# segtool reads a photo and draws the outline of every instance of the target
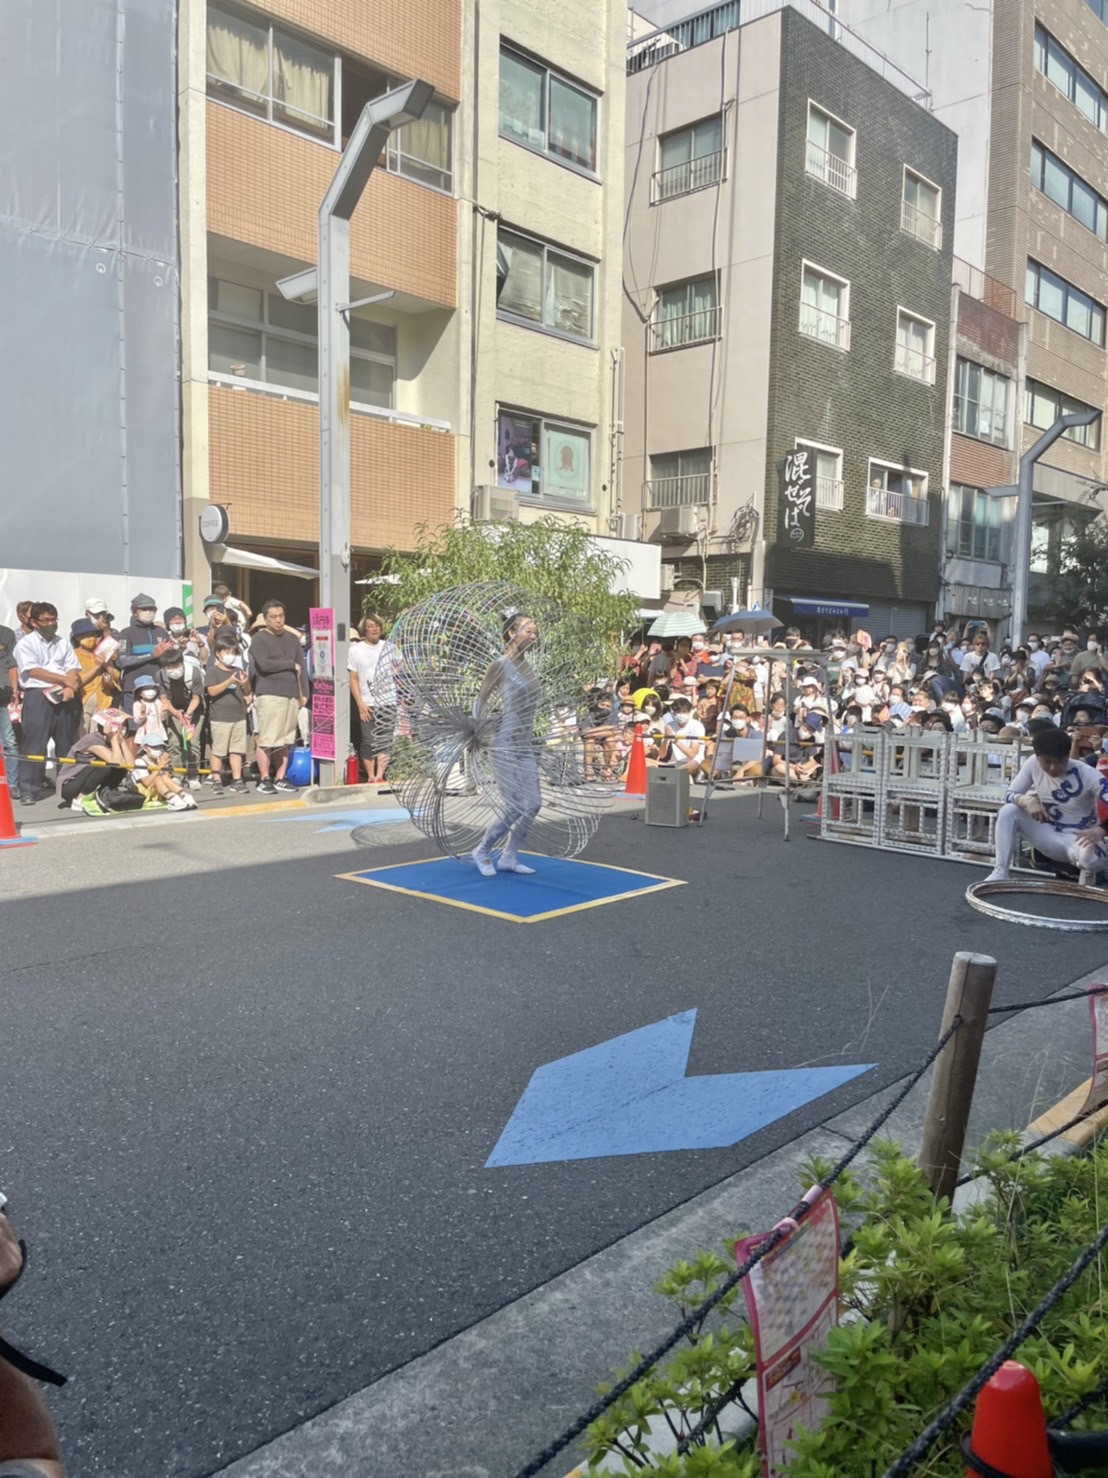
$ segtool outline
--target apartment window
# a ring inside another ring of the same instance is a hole
[[[802,270],[802,279],[799,332],[845,352],[850,346],[849,283],[820,267],[805,263]]]
[[[941,212],[941,189],[905,166],[904,172],[901,223],[901,228],[936,250],[940,249],[942,241]]]
[[[881,519],[922,526],[929,525],[930,510],[926,495],[928,478],[926,473],[871,458],[868,465],[868,478],[866,510],[868,516]]]
[[[1027,265],[1025,296],[1027,303],[1085,338],[1102,347],[1105,342],[1105,308],[1091,297],[1042,265],[1030,260]]]
[[[402,80],[314,46],[259,17],[209,4],[207,31],[207,85],[209,94],[232,106],[340,148],[347,141],[365,103],[398,85]],[[392,132],[386,147],[385,166],[391,172],[449,193],[452,188],[452,108],[433,98],[422,117]]]
[[[1031,158],[1031,183],[1103,241],[1108,240],[1108,202],[1064,163],[1037,141],[1033,139]]]
[[[597,112],[598,100],[595,95],[544,66],[503,45],[500,54],[500,131],[503,136],[591,174],[596,172]]]
[[[1008,401],[1011,383],[1008,378],[960,357],[956,364],[954,407],[955,428],[961,433],[1003,446],[1009,446],[1008,425]]]
[[[498,232],[498,271],[502,272],[497,303],[498,316],[529,326],[541,326],[560,335],[587,342],[593,340],[593,317],[595,265],[536,240],[502,228]]]
[[[209,370],[212,375],[259,386],[279,386],[310,398],[318,395],[317,308],[284,300],[279,294],[213,277],[209,283]],[[352,404],[387,409],[393,406],[396,371],[396,329],[352,315],[350,392]]]
[[[1079,108],[1092,123],[1103,131],[1108,132],[1108,97],[1100,87],[1053,38],[1041,25],[1036,24],[1034,39],[1034,60],[1036,68]]]
[[[335,130],[336,57],[309,44],[260,18],[254,19],[209,4],[207,28],[207,79],[209,91],[245,110],[303,133],[333,142]]]
[[[712,454],[710,449],[696,449],[651,457],[651,477],[649,485],[649,507],[655,509],[706,504],[710,502],[711,469]]]
[[[722,118],[718,115],[660,137],[659,142],[659,167],[653,178],[653,201],[657,203],[716,184],[723,176],[724,160]]]
[[[819,510],[840,511],[844,508],[844,486],[842,476],[842,451],[797,438],[796,448],[809,451],[814,470],[815,492],[815,505]]]
[[[851,199],[856,195],[855,131],[813,103],[809,101],[806,146],[806,172]]]
[[[717,285],[714,275],[660,289],[651,330],[653,351],[678,348],[716,338],[720,330],[720,311],[717,301]]]
[[[934,384],[936,367],[934,350],[935,328],[933,323],[902,309],[897,309],[896,345],[894,359],[894,368],[899,373],[928,384]]]
[[[1024,406],[1024,422],[1040,429],[1047,430],[1064,414],[1075,412],[1087,412],[1094,408],[1038,381],[1027,379],[1025,383]],[[1063,432],[1063,439],[1068,439],[1093,451],[1100,450],[1100,434],[1101,420],[1097,419],[1088,425],[1072,427]]]
[[[592,503],[591,477],[591,430],[524,412],[502,409],[498,415],[498,485],[541,499],[587,507]]]
[[[1003,523],[1003,500],[989,496],[980,489],[954,484],[949,488],[948,507],[948,531],[951,544],[957,556],[998,563],[1001,559],[1001,546]]]

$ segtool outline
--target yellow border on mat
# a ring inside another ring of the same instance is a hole
[[[366,878],[357,873],[335,874],[336,879],[359,883],[501,919],[516,924],[530,924],[560,917],[655,892],[686,885],[686,881],[642,873],[634,869],[587,861],[586,865],[653,879],[652,885],[605,898],[596,899],[526,917],[428,892],[412,889],[378,879]],[[438,857],[406,863],[390,865],[389,870],[423,865],[429,862],[453,860],[447,857]],[[541,854],[522,853],[526,856],[537,856]]]

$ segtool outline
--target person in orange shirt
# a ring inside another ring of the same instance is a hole
[[[118,675],[108,662],[96,657],[95,649],[103,638],[103,633],[93,620],[83,618],[71,623],[71,639],[81,675],[83,718],[82,731],[87,734],[94,731],[96,714],[101,710],[113,706],[119,699]]]

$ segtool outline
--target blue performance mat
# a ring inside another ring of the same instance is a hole
[[[421,862],[395,865],[338,875],[341,879],[366,884],[523,924],[538,922],[684,884],[682,880],[661,877],[602,864],[522,854],[536,870],[533,877],[498,872],[495,878],[481,877],[473,863],[445,857]]]

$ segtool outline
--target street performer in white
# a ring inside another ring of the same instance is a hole
[[[1108,804],[1108,784],[1094,768],[1071,757],[1071,744],[1067,733],[1053,727],[1033,735],[1033,755],[1021,766],[996,820],[996,865],[985,881],[1006,881],[1018,834],[1040,853],[1084,871],[1099,872],[1108,862],[1108,847],[1098,813],[1098,800]]]

